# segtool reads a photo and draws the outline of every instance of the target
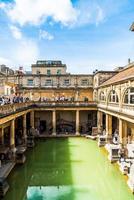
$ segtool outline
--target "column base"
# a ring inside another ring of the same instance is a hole
[[[80,136],[80,133],[78,132],[75,133],[77,134],[75,135]]]
[[[52,136],[56,136],[56,132],[54,132],[53,131]]]

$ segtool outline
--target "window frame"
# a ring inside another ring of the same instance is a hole
[[[81,85],[84,86],[88,86],[89,84],[89,80],[87,79],[82,79],[81,81]],[[84,83],[84,81],[85,81],[85,82]]]
[[[53,84],[53,80],[51,79],[46,79],[45,82],[45,86],[52,86]]]
[[[134,87],[130,87],[132,88],[129,88],[125,91],[123,103],[126,104],[130,105],[134,105],[134,92],[131,92],[131,89],[134,89]],[[131,98],[133,98],[132,101],[131,103]],[[126,99],[127,97],[127,103],[126,101],[125,97]]]
[[[119,103],[119,98],[117,92],[114,90],[112,90],[109,95],[109,103]]]
[[[49,69],[47,69],[47,75],[50,76],[51,74],[51,70]],[[48,72],[49,70],[49,74]]]
[[[70,79],[64,79],[64,84],[65,86],[69,86],[70,84]],[[65,82],[68,81],[68,83]]]
[[[27,79],[27,85],[30,86],[34,86],[34,80],[32,79]],[[32,84],[30,82],[31,80]]]

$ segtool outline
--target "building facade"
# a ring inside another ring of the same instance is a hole
[[[14,139],[14,135],[17,134],[19,129],[24,133],[24,138],[27,131],[31,126],[38,130],[43,135],[50,135],[71,134],[76,135],[87,134],[91,134],[95,131],[105,130],[107,135],[113,135],[116,129],[118,131],[121,142],[128,142],[129,139],[134,140],[134,84],[134,63],[130,63],[126,66],[122,68],[117,68],[113,71],[96,71],[92,74],[71,74],[66,72],[67,66],[60,61],[37,61],[37,63],[32,65],[32,69],[31,73],[18,73],[11,74],[0,80],[14,87],[14,92],[12,95],[22,96],[23,97],[28,98],[29,102],[18,103],[1,106],[0,111],[1,116],[0,123],[0,133],[1,143],[5,143],[7,137],[10,144],[15,143]]]

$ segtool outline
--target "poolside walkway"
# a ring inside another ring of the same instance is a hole
[[[15,164],[14,162],[8,162],[10,163],[3,164],[0,168],[0,178],[5,178],[9,175],[13,168],[14,168]]]

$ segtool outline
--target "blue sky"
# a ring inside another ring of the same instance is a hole
[[[42,60],[51,59],[61,60],[68,65],[68,72],[77,73],[92,73],[93,69],[110,70],[118,66],[125,66],[129,57],[134,62],[134,33],[128,30],[134,19],[134,0],[57,0],[0,0],[0,64],[6,64],[16,69],[20,66],[24,66],[25,69],[29,70],[31,64],[36,62],[37,58]]]

